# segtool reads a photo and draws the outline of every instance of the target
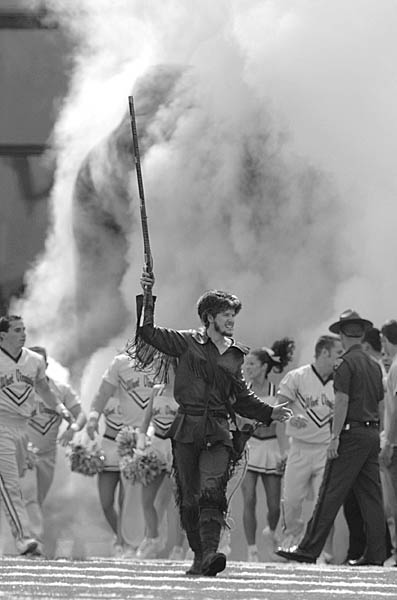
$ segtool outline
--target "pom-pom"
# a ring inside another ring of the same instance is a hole
[[[117,448],[118,453],[120,457],[133,457],[134,451],[136,447],[139,431],[140,429],[129,426],[124,426],[116,436]]]
[[[86,447],[81,444],[72,444],[72,448],[69,456],[71,471],[79,473],[88,476],[93,476],[103,471],[105,461],[105,457],[101,449],[96,446],[90,448]]]
[[[132,456],[130,455],[125,455],[120,458],[120,470],[123,476],[132,484],[138,483],[145,486],[151,483],[161,474],[168,469],[165,461],[153,448],[149,447],[144,451],[134,451]]]

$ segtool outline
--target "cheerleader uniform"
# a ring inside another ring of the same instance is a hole
[[[172,394],[168,392],[164,394],[165,385],[154,385],[154,391],[155,395],[153,400],[151,426],[149,433],[151,433],[151,448],[155,450],[161,460],[165,461],[167,474],[171,472],[172,462],[172,449],[170,439],[166,439],[167,432],[175,418],[178,409],[178,405],[175,400]]]
[[[267,475],[274,475],[283,476],[283,469],[279,445],[276,433],[276,423],[272,422],[269,426],[259,425],[248,442],[248,459],[247,470]],[[267,396],[260,396],[267,404],[274,406],[276,402],[276,389],[274,384],[269,381],[269,391]]]
[[[117,435],[122,428],[124,424],[123,416],[122,416],[118,399],[111,397],[107,403],[103,412],[105,420],[105,430],[102,438],[101,447],[105,457],[104,467],[104,471],[120,471],[119,463],[120,457],[117,450],[117,443],[115,439]]]

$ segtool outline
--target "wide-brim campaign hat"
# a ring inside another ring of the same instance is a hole
[[[341,326],[349,324],[353,324],[362,325],[365,332],[373,327],[373,323],[367,319],[363,319],[357,312],[351,309],[346,309],[340,316],[338,321],[329,326],[329,329],[332,333],[339,334],[341,329]]]

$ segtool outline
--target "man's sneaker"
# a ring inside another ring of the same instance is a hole
[[[248,546],[248,550],[247,561],[250,562],[260,562],[257,546],[255,545],[251,545],[253,546]]]
[[[154,558],[156,557],[158,553],[162,550],[160,537],[155,538],[148,538],[144,540],[146,544],[141,544],[136,553],[136,557],[141,559]]]
[[[24,538],[22,539],[16,540],[16,548],[19,554],[22,555],[26,555],[36,550],[38,546],[38,542],[35,539],[31,538]]]
[[[329,552],[322,551],[320,555],[317,559],[316,564],[320,565],[324,565],[333,564],[333,558],[332,554],[328,553]]]
[[[182,546],[177,546],[177,545],[172,548],[168,558],[171,560],[179,561],[183,561],[185,556],[185,552]]]
[[[397,562],[396,557],[395,555],[391,555],[383,564],[383,566],[391,567],[395,567],[397,566]],[[348,564],[348,561],[347,558],[344,564]]]
[[[134,547],[130,545],[125,545],[123,549],[122,558],[125,559],[129,559],[136,558],[137,553],[137,549]]]

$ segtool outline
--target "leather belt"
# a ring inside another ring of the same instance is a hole
[[[192,416],[204,416],[206,413],[214,417],[219,417],[227,419],[229,415],[225,411],[213,409],[209,409],[207,410],[199,408],[186,408],[180,406],[178,409],[178,413],[187,415]]]
[[[368,427],[375,428],[379,429],[379,421],[352,421],[345,424],[342,430],[342,431],[346,431],[355,428],[370,428]]]

